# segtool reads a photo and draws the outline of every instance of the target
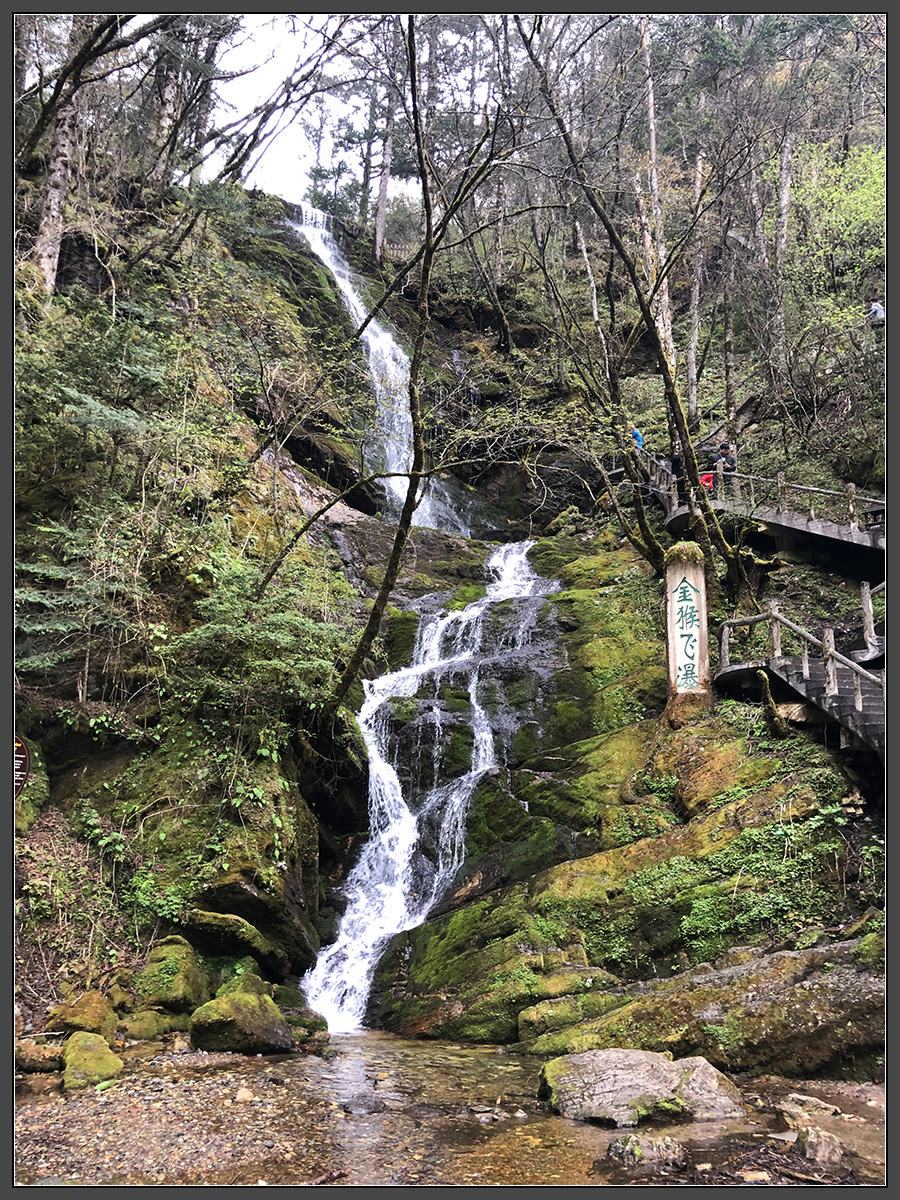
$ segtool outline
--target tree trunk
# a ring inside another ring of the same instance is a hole
[[[779,165],[779,181],[775,244],[775,301],[773,355],[777,370],[782,373],[787,367],[784,282],[784,268],[787,252],[787,235],[789,220],[792,179],[792,166],[794,147],[794,134],[787,131],[783,142]]]
[[[54,294],[62,235],[64,229],[66,205],[70,187],[77,114],[74,101],[59,113],[53,135],[48,162],[46,193],[34,247],[34,256],[43,277],[45,289],[48,295]]]
[[[750,167],[747,180],[748,196],[751,224],[751,242],[759,261],[768,267],[768,256],[764,225],[763,208],[759,193],[758,176],[758,147],[755,143],[751,148],[750,155]]]
[[[663,339],[673,372],[677,369],[676,353],[673,334],[671,304],[666,270],[667,254],[664,230],[664,219],[659,186],[657,144],[657,125],[655,107],[654,83],[651,66],[649,26],[647,17],[641,16],[641,48],[644,61],[649,145],[649,170],[650,192],[654,218],[654,237],[656,256],[656,268],[654,282],[657,295],[656,311]]]
[[[698,392],[697,353],[699,341],[700,317],[700,284],[704,255],[702,241],[698,238],[691,256],[690,334],[686,357],[687,411],[689,427],[695,428],[698,423]],[[694,192],[694,210],[698,212],[702,191],[704,154],[701,149],[697,155],[695,163]]]
[[[151,164],[146,176],[147,187],[160,194],[171,184],[173,152],[172,139],[178,115],[179,83],[179,71],[172,51],[164,49],[157,63],[155,74],[155,90],[156,103],[154,129],[150,139]]]
[[[394,113],[392,108],[388,116],[383,148],[375,226],[374,247],[374,256],[376,263],[381,264],[383,259],[385,227],[391,162],[394,121]]]
[[[588,279],[591,298],[592,316],[594,327],[602,357],[604,378],[612,394],[612,382],[610,372],[610,363],[607,342],[600,322],[596,282],[593,273],[581,224],[576,218],[575,227],[577,241],[585,266]]]

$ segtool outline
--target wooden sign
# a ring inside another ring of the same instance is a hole
[[[16,733],[15,738],[15,797],[19,794],[27,781],[29,773],[29,754],[27,746],[21,738]]]
[[[666,557],[666,623],[669,696],[686,693],[707,693],[710,688],[710,668],[707,635],[707,615],[702,552],[692,543],[679,543],[668,551]]]

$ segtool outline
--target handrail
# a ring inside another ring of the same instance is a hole
[[[791,511],[808,512],[809,519],[829,519],[842,524],[846,522],[853,529],[859,529],[859,508],[878,513],[885,511],[885,497],[871,497],[857,492],[855,484],[848,484],[845,492],[792,483],[786,480],[783,472],[779,472],[774,478],[747,474],[736,471],[726,473],[721,462],[703,474],[716,474],[716,499],[747,504],[751,510],[771,500],[777,512]],[[671,466],[659,459],[648,455],[651,481],[659,480],[660,490],[667,492],[674,508],[678,506],[677,481]],[[791,507],[787,502],[793,492],[798,494],[796,507]],[[816,496],[822,498],[817,518]]]
[[[809,679],[809,666],[808,643],[822,651],[826,680],[826,695],[833,696],[838,694],[835,663],[839,663],[853,671],[854,693],[854,705],[857,711],[862,710],[862,697],[859,681],[864,680],[879,687],[883,697],[885,688],[884,679],[867,671],[858,664],[834,649],[834,629],[825,629],[821,640],[778,612],[777,602],[770,601],[767,612],[747,617],[731,618],[718,626],[720,652],[719,670],[730,667],[730,632],[733,627],[751,626],[765,621],[768,625],[769,635],[769,662],[785,657],[781,651],[781,626],[785,627],[801,637],[802,641],[801,666],[803,678]]]

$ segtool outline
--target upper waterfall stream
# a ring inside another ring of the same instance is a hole
[[[466,812],[480,779],[498,765],[498,737],[481,696],[483,675],[499,660],[527,647],[542,598],[558,586],[536,575],[526,557],[532,541],[499,546],[486,562],[491,578],[484,596],[462,610],[421,619],[412,664],[364,684],[365,700],[357,719],[368,751],[370,836],[342,889],[347,902],[336,940],[322,950],[302,982],[309,1004],[327,1019],[330,1032],[351,1032],[363,1028],[373,973],[393,935],[421,924],[464,860]],[[406,491],[412,432],[408,409],[409,361],[389,331],[372,320],[363,334],[376,397],[375,443],[369,446],[370,467],[391,473],[384,482],[398,512]],[[305,209],[306,222],[293,224],[332,273],[354,321],[361,323],[367,311],[349,267],[320,214]],[[447,492],[433,480],[419,502],[415,524],[468,535],[468,523],[452,508]],[[448,744],[460,735],[460,725],[439,696],[445,684],[467,694],[471,748],[467,767],[462,771]],[[411,722],[397,718],[404,701],[417,707],[413,744],[403,733]]]
[[[361,335],[374,391],[375,407],[374,423],[364,444],[365,465],[368,472],[382,474],[385,493],[385,511],[388,516],[399,516],[408,488],[408,471],[411,463],[413,435],[408,396],[410,369],[409,357],[387,328],[373,318]],[[361,284],[328,228],[328,216],[305,204],[300,210],[304,220],[288,222],[302,236],[332,275],[346,308],[356,324],[360,325],[368,314],[368,307],[360,290]],[[470,536],[471,530],[466,515],[460,512],[441,480],[432,477],[423,486],[412,524]]]

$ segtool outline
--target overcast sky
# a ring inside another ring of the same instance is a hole
[[[229,115],[231,120],[273,95],[281,81],[291,75],[303,51],[302,38],[291,33],[285,14],[250,14],[244,17],[244,40],[223,56],[220,65],[227,70],[257,69],[242,77],[219,85],[220,95],[236,110]],[[291,123],[283,118],[279,131],[269,144],[258,165],[252,169],[246,180],[247,184],[292,201],[299,201],[309,185],[307,171],[313,160],[312,151],[302,129],[302,114]],[[296,14],[299,21],[313,21],[331,14]],[[308,105],[305,115],[312,116],[312,108]],[[338,102],[330,101],[336,108]]]

